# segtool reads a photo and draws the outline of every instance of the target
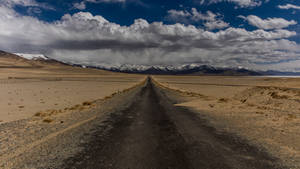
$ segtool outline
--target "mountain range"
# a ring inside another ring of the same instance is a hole
[[[276,76],[299,76],[300,72],[283,72],[271,70],[265,71],[256,71],[243,68],[223,68],[215,67],[207,65],[195,64],[195,63],[176,66],[170,66],[158,65],[154,66],[142,65],[127,64],[117,65],[112,66],[108,64],[102,64],[95,66],[83,65],[81,64],[67,63],[52,59],[42,54],[29,54],[17,53],[13,54],[2,51],[0,51],[0,57],[3,63],[3,58],[8,58],[16,60],[22,61],[24,67],[25,65],[38,66],[42,66],[46,64],[57,65],[57,64],[68,65],[85,68],[93,68],[111,71],[116,72],[130,73],[141,74],[146,74],[169,75],[210,75],[233,76],[261,76],[265,75]],[[17,65],[14,66],[20,65],[18,64],[22,62],[13,62]]]
[[[256,76],[261,75],[260,73],[242,68],[217,68],[212,66],[206,65],[192,64],[188,64],[177,66],[166,66],[160,65],[154,66],[136,65],[126,64],[122,64],[124,65],[114,66],[95,66],[97,67],[87,66],[88,67],[97,68],[101,69],[106,70],[117,72],[131,73],[146,74],[168,75],[238,75],[236,76],[249,75]]]

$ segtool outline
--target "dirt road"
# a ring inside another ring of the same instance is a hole
[[[81,152],[74,156],[64,161],[62,168],[88,168],[117,169],[188,169],[192,168],[197,169],[246,169],[251,168],[260,169],[272,169],[281,168],[276,159],[272,158],[266,153],[259,150],[259,149],[249,145],[244,141],[229,134],[225,133],[219,133],[213,128],[206,125],[205,121],[200,119],[197,115],[181,107],[175,107],[166,95],[163,89],[156,87],[149,77],[146,85],[136,94],[134,102],[126,109],[118,112],[112,113],[109,118],[105,121],[105,125],[99,123],[92,134]]]
[[[149,77],[145,84],[136,87],[128,91],[105,100],[99,100],[93,109],[84,111],[77,111],[50,118],[54,121],[46,124],[37,117],[0,125],[0,169],[18,169],[22,168],[29,169],[251,169],[277,169],[286,168],[281,165],[281,161],[271,156],[260,148],[249,144],[244,140],[233,135],[214,128],[201,115],[183,107],[173,106],[177,99],[176,93],[159,87]]]

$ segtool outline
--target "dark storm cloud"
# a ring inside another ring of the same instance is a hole
[[[55,49],[74,50],[97,50],[102,49],[123,50],[133,51],[134,50],[141,50],[151,48],[156,48],[160,47],[160,45],[156,43],[149,42],[145,43],[143,42],[132,42],[116,40],[89,40],[81,41],[61,40],[55,42],[48,47]]]

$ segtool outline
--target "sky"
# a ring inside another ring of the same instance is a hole
[[[44,54],[55,59],[67,62],[96,66],[105,65],[112,66],[126,64],[149,65],[178,65],[194,63],[222,67],[242,67],[254,70],[300,71],[300,0],[294,0],[54,0],[0,0],[0,50],[16,53]]]

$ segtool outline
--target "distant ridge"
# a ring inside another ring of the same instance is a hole
[[[265,71],[257,71],[251,70],[244,68],[220,68],[207,65],[202,65],[192,63],[194,64],[188,64],[177,66],[160,66],[162,65],[154,66],[136,65],[126,64],[115,66],[106,65],[94,66],[89,66],[85,65],[75,64],[77,66],[90,68],[94,68],[111,71],[116,72],[130,73],[141,74],[166,75],[199,75],[222,76],[300,76],[300,72],[284,72],[271,70]]]
[[[51,59],[46,56],[42,54],[30,54],[16,53],[12,53],[19,56],[25,59],[30,60],[49,60]]]
[[[104,64],[96,66],[92,66],[80,64],[68,63],[56,60],[48,57],[42,54],[26,54],[18,53],[14,54],[10,53],[0,50],[0,68],[11,67],[41,67],[49,65],[56,66],[63,65],[68,66],[72,66],[86,68],[92,68],[110,71],[115,72],[127,73],[142,74],[165,75],[193,75],[197,76],[201,75],[222,76],[300,76],[300,72],[284,72],[271,70],[265,71],[255,71],[244,68],[220,68],[207,65],[203,65],[194,63],[176,66],[167,66],[159,65],[153,66],[141,65],[127,64],[112,66],[108,64]]]
[[[27,60],[34,61],[37,63],[45,64],[60,65],[70,65],[65,63],[52,58],[47,57],[46,55],[40,54],[27,54],[19,53],[15,53],[13,54],[23,58]]]
[[[153,66],[137,65],[123,64],[125,65],[115,66],[110,67],[108,66],[99,66],[95,67],[91,66],[86,66],[88,67],[95,68],[112,71],[117,72],[129,73],[144,74],[165,75],[216,75],[223,76],[221,75],[228,76],[257,76],[262,75],[261,73],[254,71],[249,70],[242,68],[216,68],[211,66],[205,65],[191,64],[187,64],[179,66]]]
[[[54,59],[48,58],[47,56],[38,54],[33,54],[35,55],[29,54],[19,54],[21,53],[16,54],[10,53],[0,50],[0,68],[38,68],[48,66],[52,66],[69,65],[62,62],[58,61]]]

